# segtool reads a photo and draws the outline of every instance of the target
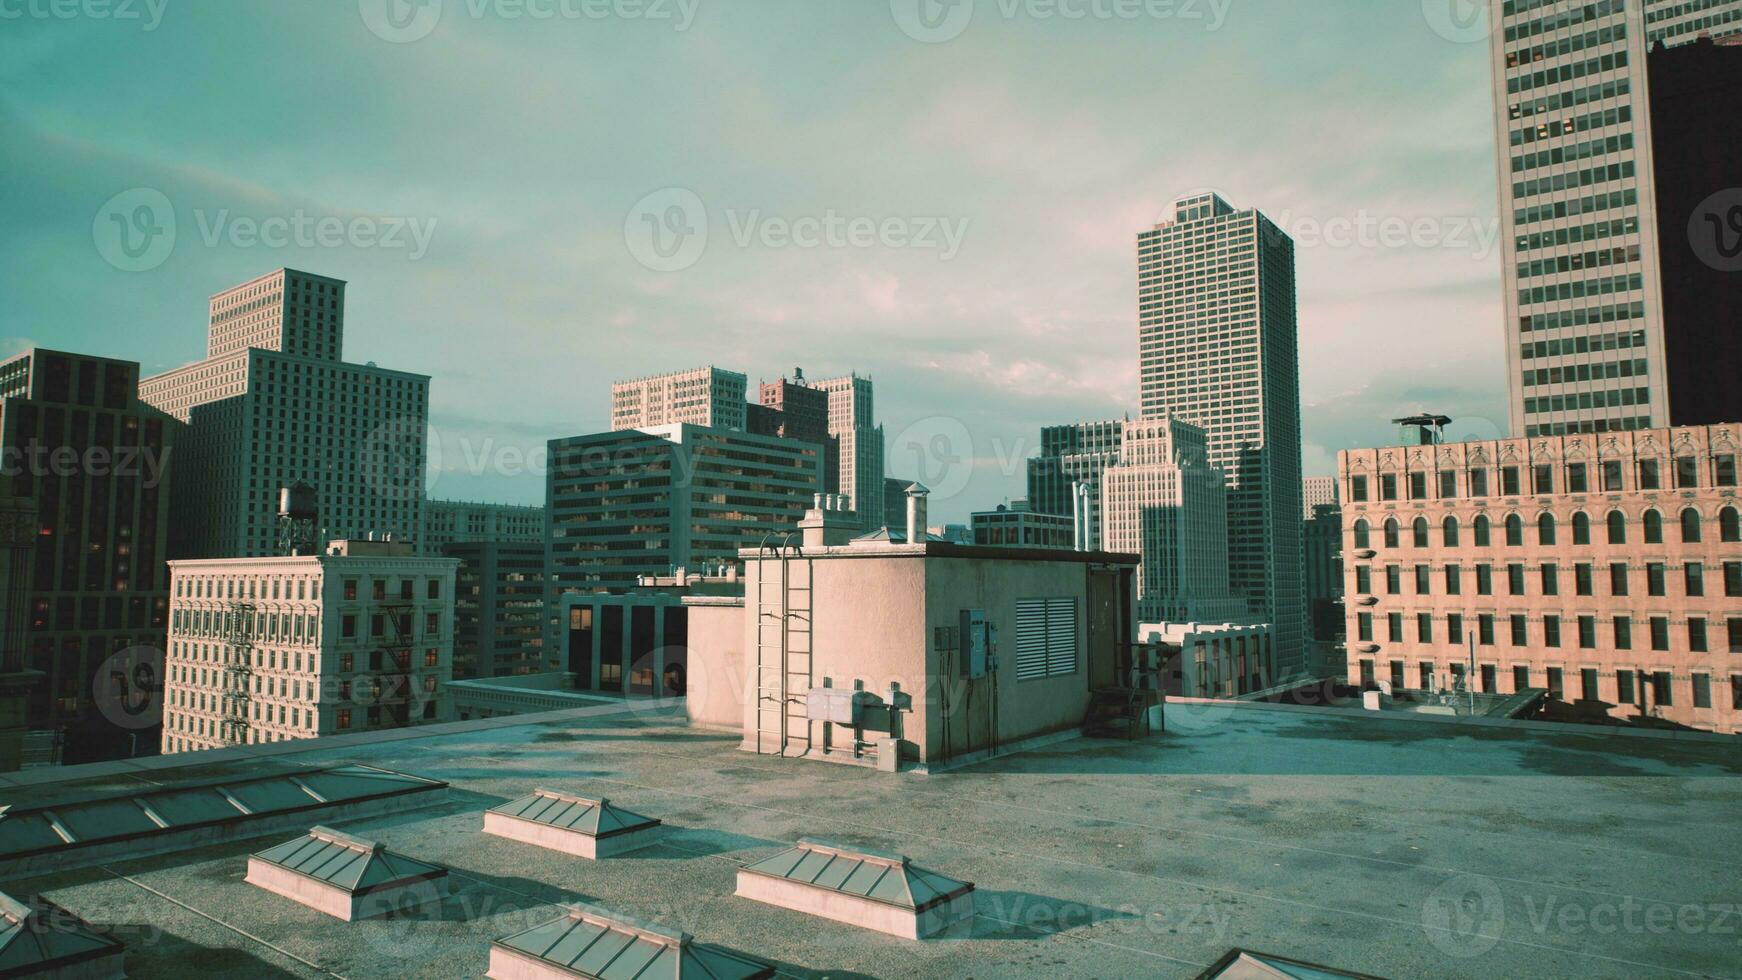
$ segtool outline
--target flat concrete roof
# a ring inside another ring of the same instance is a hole
[[[737,735],[686,728],[669,709],[630,705],[270,747],[276,764],[314,766],[354,761],[450,782],[448,801],[434,808],[342,823],[342,829],[451,870],[452,893],[435,916],[342,923],[242,882],[251,841],[5,883],[13,895],[40,891],[89,922],[119,927],[131,977],[443,977],[482,975],[490,942],[559,916],[566,904],[592,904],[778,962],[789,976],[1193,977],[1235,945],[1382,977],[1596,977],[1742,975],[1742,856],[1742,756],[1734,743],[1350,716],[1247,705],[1176,705],[1172,732],[1136,742],[1072,740],[936,775],[902,774],[741,754]],[[736,871],[810,835],[906,854],[919,865],[978,885],[970,937],[911,942],[733,897]],[[608,798],[666,823],[661,843],[623,857],[583,862],[480,832],[483,811],[541,786]],[[96,783],[159,785],[185,775],[166,760],[97,770]],[[47,799],[82,787],[30,774],[0,793]],[[198,776],[265,760],[216,752]]]

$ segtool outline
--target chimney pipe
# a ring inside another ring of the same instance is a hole
[[[924,543],[928,537],[927,526],[927,498],[930,490],[917,482],[906,488],[907,500],[907,519],[906,540],[908,544]]]

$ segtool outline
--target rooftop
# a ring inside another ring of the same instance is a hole
[[[493,942],[548,923],[583,904],[774,962],[786,976],[1196,976],[1236,947],[1381,977],[1715,976],[1742,973],[1737,942],[1742,860],[1720,845],[1742,833],[1742,759],[1733,742],[1538,728],[1518,723],[1358,716],[1223,702],[1170,706],[1170,733],[1131,743],[1077,739],[927,777],[741,754],[736,735],[688,728],[668,709],[629,704],[0,777],[0,796],[24,806],[133,785],[143,792],[279,764],[324,768],[354,762],[449,782],[446,800],[426,809],[324,823],[450,870],[451,893],[437,914],[344,923],[242,882],[248,855],[287,838],[284,833],[4,883],[10,895],[40,894],[127,942],[130,977],[182,977],[196,954],[204,975],[262,977],[481,976]],[[915,865],[975,884],[976,917],[968,937],[913,942],[733,897],[738,868],[775,858],[807,835],[909,856]],[[480,832],[484,812],[542,787],[615,803],[665,822],[659,843],[621,857],[586,862]]]

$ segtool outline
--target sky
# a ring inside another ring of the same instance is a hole
[[[1136,413],[1136,235],[1170,214],[1172,201],[1206,189],[1266,213],[1297,240],[1305,473],[1332,474],[1337,450],[1393,441],[1391,418],[1424,409],[1457,417],[1454,436],[1503,435],[1506,410],[1493,113],[1486,36],[1447,14],[1464,0],[1310,3],[1293,0],[60,0],[0,0],[0,354],[40,345],[139,361],[148,375],[203,357],[208,296],[284,265],[347,280],[345,359],[431,375],[432,496],[541,503],[545,440],[606,429],[610,381],[711,364],[770,381],[800,366],[813,379],[853,372],[873,377],[893,476],[944,481],[932,513],[951,522],[1025,494],[1022,460],[1036,452],[1041,426]]]

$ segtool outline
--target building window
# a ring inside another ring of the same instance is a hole
[[[1677,489],[1690,489],[1698,486],[1698,463],[1696,457],[1677,457],[1675,461]]]
[[[338,709],[336,712],[336,728],[340,730],[348,730],[351,726],[351,709]]]
[[[1538,519],[1539,541],[1541,545],[1550,546],[1556,544],[1556,521],[1553,515],[1544,513]]]
[[[1728,619],[1727,625],[1729,652],[1734,653],[1742,653],[1742,617],[1733,617]]]
[[[1715,485],[1722,487],[1733,487],[1738,485],[1737,457],[1732,454],[1725,454],[1714,457],[1714,465]]]
[[[1597,644],[1596,617],[1588,615],[1580,615],[1577,622],[1579,647],[1583,649],[1595,649]]]
[[[1461,595],[1461,567],[1454,564],[1445,566],[1444,571],[1446,595]]]
[[[430,579],[427,584],[427,598],[433,600],[439,599],[441,595],[441,581],[438,579]]]
[[[1488,497],[1488,474],[1486,469],[1472,469],[1469,473],[1469,481],[1470,493],[1472,497]]]
[[[1394,691],[1405,689],[1405,663],[1400,660],[1391,660],[1390,665],[1390,682]]]
[[[1733,507],[1728,507],[1720,512],[1720,532],[1721,541],[1728,543],[1742,542],[1742,513]]]
[[[1526,595],[1525,584],[1525,566],[1521,564],[1509,564],[1507,568],[1507,574],[1509,594],[1513,596],[1522,596]]]
[[[1601,464],[1602,491],[1607,492],[1621,492],[1623,488],[1622,464],[1618,461],[1606,461]]]
[[[1393,501],[1397,499],[1397,477],[1392,474],[1382,474],[1380,478],[1380,490],[1381,500],[1388,501]]]
[[[1652,651],[1663,652],[1669,651],[1669,620],[1665,617],[1651,617],[1649,621],[1650,642]]]
[[[1742,562],[1726,562],[1723,567],[1724,586],[1725,596],[1732,598],[1742,597]]]
[[[1684,567],[1684,589],[1687,596],[1692,597],[1704,597],[1703,570],[1703,564],[1696,562],[1688,562]]]
[[[1554,493],[1553,466],[1548,464],[1540,464],[1533,467],[1534,493],[1541,495],[1546,495]]]
[[[1624,705],[1632,705],[1637,703],[1634,682],[1634,672],[1629,670],[1618,670],[1616,674],[1617,686],[1617,703]]]
[[[354,638],[357,633],[357,627],[356,616],[353,614],[345,614],[341,616],[341,636],[344,638]]]
[[[1389,548],[1396,548],[1400,546],[1400,530],[1398,522],[1393,518],[1388,518],[1384,525],[1384,547]]]
[[[1513,669],[1513,676],[1514,694],[1526,690],[1530,687],[1529,668],[1524,665],[1515,665]]]
[[[1416,618],[1417,620],[1418,642],[1422,644],[1429,644],[1433,642],[1432,615],[1428,613],[1419,613]]]
[[[1648,595],[1654,597],[1662,597],[1667,594],[1665,565],[1661,563],[1647,563]]]
[[[1567,492],[1572,493],[1585,493],[1588,489],[1587,468],[1585,463],[1574,463],[1567,466]]]
[[[1548,615],[1543,618],[1545,647],[1557,648],[1561,646],[1561,621],[1558,615]],[[1523,617],[1514,616],[1514,639],[1523,623]]]
[[[1626,544],[1626,518],[1620,511],[1611,511],[1606,518],[1608,543],[1612,545]]]
[[[1547,684],[1550,698],[1554,700],[1564,700],[1564,672],[1562,668],[1556,667],[1551,667],[1546,670],[1547,678]]]
[[[1517,514],[1507,515],[1505,522],[1505,529],[1506,545],[1514,547],[1523,546],[1523,529],[1522,520]]]
[[[1686,508],[1681,512],[1680,519],[1682,543],[1700,543],[1702,539],[1702,523],[1698,511],[1692,508]]]
[[[1638,464],[1638,490],[1657,490],[1662,489],[1658,460],[1641,460]]]
[[[1358,640],[1362,642],[1373,642],[1373,618],[1371,614],[1363,612],[1357,614],[1357,630]]]
[[[1368,487],[1367,476],[1351,476],[1350,481],[1350,499],[1354,502],[1366,502],[1368,498]]]
[[[1672,675],[1667,671],[1658,671],[1653,674],[1653,692],[1655,703],[1665,707],[1673,706],[1673,694]]]
[[[355,601],[358,597],[358,580],[350,578],[343,580],[343,599],[349,601]]]
[[[1017,599],[1017,680],[1022,681],[1076,673],[1078,669],[1078,644],[1077,603],[1074,597]]]
[[[1439,496],[1444,499],[1455,498],[1457,494],[1456,490],[1457,484],[1455,471],[1443,471],[1438,474],[1439,486]]]
[[[1443,545],[1449,548],[1459,546],[1460,529],[1459,522],[1455,516],[1447,516],[1442,523],[1442,531]]]
[[[1589,563],[1580,563],[1575,565],[1575,591],[1578,596],[1590,596],[1594,595],[1593,584],[1593,569]]]
[[[1692,676],[1693,706],[1698,709],[1708,709],[1712,707],[1711,684],[1710,674],[1705,673],[1694,673]]]
[[[1424,548],[1429,547],[1429,524],[1425,517],[1417,517],[1412,525],[1412,545],[1416,548]]]
[[[1495,646],[1495,622],[1493,614],[1478,614],[1478,641],[1481,646]]]
[[[1707,625],[1707,620],[1702,617],[1691,617],[1687,624],[1690,652],[1709,652]]]
[[[1363,518],[1356,521],[1354,528],[1354,548],[1359,549],[1370,549],[1370,526],[1367,520]]]
[[[1492,573],[1492,566],[1485,564],[1478,564],[1476,568],[1477,588],[1478,595],[1488,596],[1493,594]]]
[[[1553,563],[1545,563],[1540,568],[1542,592],[1544,596],[1555,596],[1559,594],[1558,587],[1558,565]]]
[[[1454,613],[1447,616],[1447,625],[1448,643],[1461,646],[1465,641],[1463,623],[1463,615]]]
[[[1403,618],[1402,613],[1388,613],[1387,619],[1388,625],[1388,640],[1392,643],[1404,643],[1403,628]]]
[[[1520,475],[1519,469],[1515,466],[1501,467],[1501,495],[1509,497],[1519,496],[1521,492]]]
[[[1632,646],[1631,619],[1627,616],[1615,616],[1613,619],[1614,643],[1617,650],[1630,650]]]
[[[1527,618],[1521,614],[1513,614],[1509,618],[1511,644],[1515,647],[1523,647],[1528,645],[1528,639]]]
[[[1431,595],[1431,566],[1423,564],[1415,566],[1415,590],[1417,595]]]
[[[1392,595],[1401,595],[1401,566],[1392,565],[1385,567],[1387,594]]]
[[[1435,665],[1431,662],[1423,661],[1418,663],[1418,670],[1419,688],[1423,690],[1434,690]]]
[[[1610,568],[1610,587],[1612,596],[1623,597],[1629,595],[1628,576],[1628,571],[1626,563],[1611,563]]]
[[[1410,499],[1415,500],[1427,499],[1427,477],[1425,473],[1412,473],[1408,475]]]
[[[1589,545],[1591,541],[1591,522],[1589,516],[1582,511],[1574,513],[1572,521],[1573,545]]]
[[[1371,568],[1367,566],[1356,566],[1355,571],[1356,584],[1355,589],[1357,595],[1372,595]]]

